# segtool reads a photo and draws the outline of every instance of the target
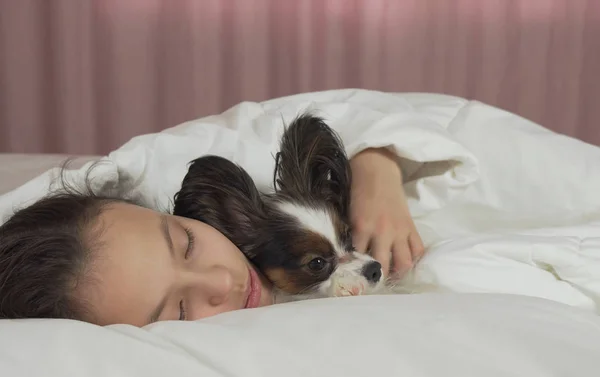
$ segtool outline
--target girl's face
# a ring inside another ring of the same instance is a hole
[[[99,325],[128,324],[141,327],[156,321],[173,320],[195,320],[234,310],[272,305],[271,285],[248,261],[238,248],[217,230],[199,221],[164,214],[129,204],[120,203],[110,205],[99,217],[98,226],[91,230],[90,237],[99,241],[91,257],[91,280],[75,291],[76,295],[92,308],[90,321]]]

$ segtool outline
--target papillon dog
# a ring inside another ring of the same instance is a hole
[[[350,164],[340,137],[321,118],[308,114],[302,114],[292,121],[281,136],[279,152],[275,156],[275,166],[272,192],[259,192],[249,174],[238,165],[222,157],[209,155],[195,159],[190,164],[179,191],[174,198],[174,215],[196,219],[216,228],[237,246],[245,255],[276,287],[276,301],[283,302],[304,299],[361,295],[379,293],[392,293],[394,285],[385,279],[381,264],[367,254],[356,251],[353,246],[349,215],[351,180]]]

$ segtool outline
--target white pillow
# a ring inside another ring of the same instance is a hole
[[[575,308],[549,301],[521,296],[473,294],[425,294],[402,296],[369,296],[308,301],[227,313],[195,322],[159,322],[142,329],[124,325],[102,327],[68,320],[0,320],[0,370],[2,376],[85,377],[109,376],[244,377],[303,377],[316,376],[339,377],[394,376],[426,377],[453,376],[468,377],[551,376],[588,377],[597,375],[600,368],[600,318]]]

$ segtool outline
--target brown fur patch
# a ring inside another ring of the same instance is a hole
[[[274,267],[265,269],[265,275],[279,288],[289,293],[296,294],[311,288],[328,279],[337,262],[335,252],[330,242],[320,234],[308,231],[298,233],[292,243],[293,247],[288,252],[297,258],[297,263],[295,268]],[[313,271],[307,266],[314,258],[321,258],[325,260],[328,265],[320,271]]]
[[[320,257],[328,261],[335,259],[335,252],[333,246],[325,237],[320,234],[306,230],[299,233],[293,243],[294,247],[289,251],[298,256],[302,262],[302,264],[306,264],[316,257]]]
[[[273,268],[269,269],[265,269],[264,273],[278,288],[288,293],[294,294],[298,294],[303,290],[303,286],[299,285],[299,281],[295,277],[294,272],[281,268]]]

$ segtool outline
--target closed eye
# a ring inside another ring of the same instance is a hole
[[[181,300],[179,306],[180,313],[179,318],[180,321],[185,321],[187,317],[187,314],[185,309],[183,300]]]
[[[195,240],[195,236],[191,229],[187,227],[184,227],[188,240],[187,247],[184,256],[185,259],[188,259],[192,252],[194,248]]]

